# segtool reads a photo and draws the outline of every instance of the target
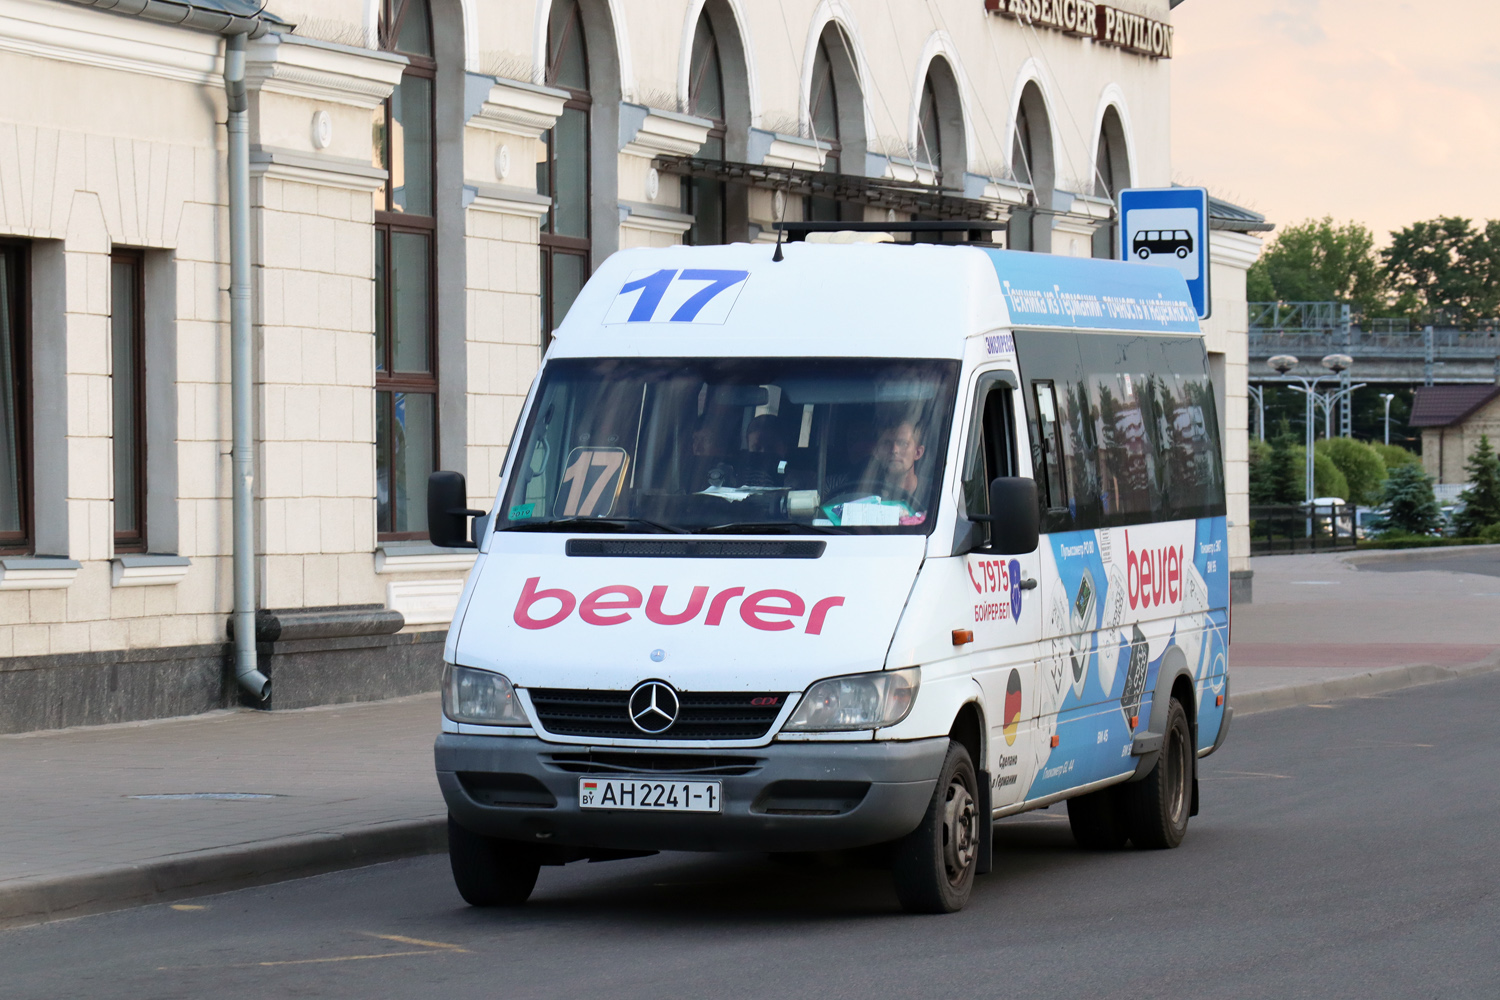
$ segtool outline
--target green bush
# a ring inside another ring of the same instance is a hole
[[[1500,523],[1496,523],[1488,526],[1479,531],[1478,537],[1481,541],[1487,544],[1500,544]]]
[[[1399,465],[1413,465],[1421,468],[1422,461],[1420,456],[1402,447],[1377,443],[1369,445],[1382,457],[1388,473]]]
[[[1327,455],[1321,454],[1315,446],[1314,457],[1314,497],[1337,497],[1350,500],[1350,486],[1344,475]],[[1302,494],[1305,482],[1306,448],[1300,445],[1290,448],[1297,472],[1296,478],[1297,494],[1293,502],[1300,502],[1306,499]]]
[[[1318,441],[1314,449],[1319,456],[1326,455],[1346,480],[1348,493],[1343,495],[1350,503],[1362,505],[1373,504],[1378,497],[1387,473],[1385,460],[1377,450],[1368,444],[1349,438],[1334,438]]]
[[[1442,518],[1432,490],[1432,479],[1419,466],[1401,465],[1391,470],[1379,501],[1387,510],[1371,525],[1384,533],[1401,532],[1411,535],[1425,536],[1441,534]]]

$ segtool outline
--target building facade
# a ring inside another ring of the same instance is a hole
[[[1468,485],[1469,475],[1466,464],[1479,445],[1481,437],[1487,437],[1493,447],[1500,447],[1500,384],[1451,384],[1416,387],[1408,425],[1421,431],[1423,468],[1434,480],[1440,498],[1451,501]]]
[[[1033,0],[942,0],[921,4],[826,0],[280,0],[263,15],[251,0],[161,0],[136,17],[110,12],[108,0],[0,0],[0,589],[0,732],[181,714],[236,703],[225,628],[232,600],[230,265],[224,31],[245,34],[252,272],[256,638],[280,708],[435,689],[443,633],[474,555],[426,542],[425,479],[435,467],[465,472],[475,507],[488,507],[526,392],[550,336],[593,267],[620,247],[774,239],[774,222],[980,218],[997,224],[996,242],[1033,252],[1112,256],[1114,196],[1122,187],[1170,184],[1170,0],[1038,3]],[[1234,570],[1248,572],[1244,272],[1259,250],[1255,230],[1226,215],[1213,240],[1214,316],[1207,325],[1228,458]]]

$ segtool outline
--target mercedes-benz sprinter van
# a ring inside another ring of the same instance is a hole
[[[469,510],[461,475],[436,472],[429,485],[429,526],[435,544],[479,549],[448,635],[436,772],[450,812],[450,860],[460,893],[476,906],[522,902],[543,866],[672,850],[804,852],[873,847],[889,861],[900,900],[911,911],[957,911],[990,863],[992,819],[1066,800],[1074,836],[1091,849],[1176,847],[1197,807],[1196,761],[1221,745],[1228,727],[1228,580],[1224,473],[1216,399],[1194,308],[1175,269],[961,246],[788,244],[780,261],[766,245],[620,251],[600,266],[571,308],[529,392],[491,509]]]

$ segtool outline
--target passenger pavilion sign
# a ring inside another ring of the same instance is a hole
[[[985,0],[986,11],[1079,37],[1089,37],[1100,43],[1152,58],[1172,58],[1172,25],[1148,17],[1087,0]]]

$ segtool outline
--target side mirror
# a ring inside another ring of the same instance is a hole
[[[429,537],[434,546],[449,548],[477,548],[476,541],[470,541],[469,517],[484,516],[487,512],[467,508],[466,480],[462,474],[451,471],[436,471],[429,475],[427,505]]]
[[[1039,497],[1035,480],[1022,477],[998,477],[989,484],[989,505],[991,513],[987,515],[968,515],[969,520],[989,524],[991,528],[991,550],[998,554],[1011,555],[1027,554],[1036,550],[1039,544],[1040,524]]]

